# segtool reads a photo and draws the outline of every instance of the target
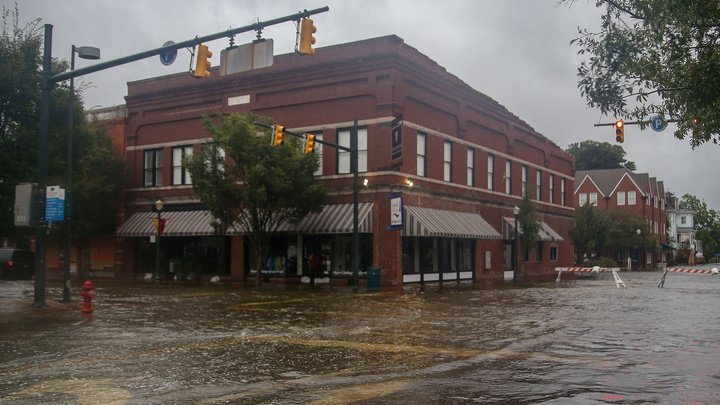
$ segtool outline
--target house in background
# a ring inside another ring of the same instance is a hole
[[[673,262],[678,263],[685,263],[691,265],[702,263],[704,260],[702,241],[695,239],[694,219],[695,211],[688,209],[683,209],[679,208],[679,199],[671,193],[666,193],[668,225],[668,246],[672,249],[673,255]]]
[[[575,179],[574,205],[578,207],[590,204],[604,210],[621,210],[635,214],[645,221],[652,233],[658,247],[666,243],[666,207],[664,183],[646,173],[635,173],[626,168],[598,170],[576,171]],[[659,263],[666,262],[666,252],[662,250],[652,252],[645,248],[639,249],[632,249],[628,248],[618,252],[617,261],[626,264],[628,257],[642,268],[652,267]]]

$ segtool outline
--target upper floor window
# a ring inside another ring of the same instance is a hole
[[[578,198],[579,196],[579,206],[585,206],[587,202],[587,194],[585,193],[579,193]]]
[[[561,191],[561,204],[562,206],[566,206],[566,198],[565,183],[565,179],[561,178],[560,184],[561,188],[560,193]],[[551,196],[550,200],[551,204],[553,202],[553,198]],[[553,177],[551,174],[551,179],[552,181]]]
[[[512,194],[512,161],[507,159],[506,164],[504,177],[505,179],[505,193],[508,194]]]
[[[163,185],[162,179],[163,175],[163,154],[161,149],[144,150],[144,187],[158,187]]]
[[[368,149],[367,128],[358,128],[357,134],[358,152],[358,172],[367,172],[367,167]],[[338,174],[351,173],[351,154],[350,152],[338,149]],[[338,144],[343,147],[350,148],[351,144],[350,140],[351,136],[351,129],[338,130]]]
[[[617,194],[617,205],[620,206],[624,206],[625,204],[625,199],[626,193],[623,191],[618,191]]]
[[[686,224],[687,222],[687,218],[685,216],[681,216],[680,221],[681,219],[680,223],[682,224]]]
[[[548,183],[549,191],[549,197],[548,201],[551,203],[554,203],[554,186],[555,180],[554,182],[555,177],[552,173],[549,176],[549,185]],[[564,179],[560,179],[562,180],[561,185],[561,192],[564,194]],[[563,205],[565,205],[564,200],[564,195],[561,197],[563,200]]]
[[[596,206],[598,205],[598,201],[597,197],[598,197],[597,193],[589,193],[589,199],[590,203],[592,206]]]
[[[491,154],[488,154],[487,163],[487,186],[488,190],[493,191],[495,190],[494,178],[495,156]]]
[[[467,151],[467,186],[475,186],[474,166],[475,156],[475,150],[470,147]]]
[[[627,204],[630,205],[636,205],[636,191],[628,191],[627,194]]]
[[[426,176],[426,147],[427,135],[423,133],[417,133],[417,145],[416,149],[417,157],[417,176]]]
[[[536,187],[535,196],[536,200],[541,201],[542,199],[542,173],[543,172],[538,169],[536,172]]]
[[[193,148],[190,144],[186,146],[172,147],[172,165],[173,169],[172,182],[173,185],[179,185],[192,184],[191,176],[190,173],[184,164],[184,159],[193,155]]]
[[[452,179],[452,143],[448,141],[445,141],[443,147],[443,159],[444,163],[443,166],[444,169],[443,174],[443,180],[449,183]]]
[[[524,196],[527,194],[528,182],[528,168],[526,165],[522,165],[521,168],[521,195]]]

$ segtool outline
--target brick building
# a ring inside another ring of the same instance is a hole
[[[574,206],[582,206],[588,203],[604,210],[621,210],[635,214],[646,222],[656,242],[657,247],[661,247],[667,243],[666,231],[666,204],[664,183],[646,173],[634,173],[626,168],[600,170],[576,171],[575,178]],[[630,251],[618,252],[618,261],[625,263],[628,254],[638,256],[631,258],[640,262],[640,267],[651,267],[660,262],[666,262],[665,252],[661,249],[653,251],[642,249],[637,252]]]
[[[411,282],[466,279],[498,281],[512,264],[513,207],[520,205],[523,190],[533,195],[542,228],[536,251],[517,270],[523,279],[553,275],[554,267],[570,265],[573,253],[568,233],[573,221],[574,158],[495,101],[472,88],[395,35],[318,49],[314,56],[276,55],[273,66],[222,76],[215,67],[211,79],[196,79],[184,73],[128,83],[126,155],[130,178],[125,197],[124,221],[116,233],[124,245],[117,269],[127,276],[152,271],[155,255],[148,237],[153,231],[151,205],[159,197],[166,203],[162,214],[167,221],[161,256],[164,273],[182,262],[192,262],[202,272],[241,280],[252,269],[244,236],[219,234],[208,211],[192,192],[191,180],[182,167],[182,157],[201,147],[210,137],[202,125],[202,117],[222,113],[249,112],[268,117],[296,132],[311,132],[326,141],[349,146],[350,129],[357,118],[359,143],[361,268],[373,265],[381,268],[381,283],[386,287]],[[307,272],[306,256],[319,252],[325,272],[340,280],[349,273],[352,224],[352,177],[347,153],[326,147],[315,150],[321,165],[316,177],[329,191],[322,212],[305,218],[294,229],[284,229],[273,240],[265,271],[270,275],[296,276]],[[404,222],[399,229],[391,229],[391,196],[402,195]],[[401,138],[392,139],[392,121],[402,116]]]

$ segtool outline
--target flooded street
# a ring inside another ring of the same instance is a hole
[[[393,292],[353,292],[351,288],[265,285],[260,288],[235,285],[186,286],[119,283],[98,278],[94,314],[82,315],[77,293],[72,303],[59,303],[63,290],[51,282],[48,292],[48,309],[32,308],[32,282],[0,282],[0,403],[137,404],[267,404],[498,403],[592,404],[597,403],[667,403],[704,404],[720,402],[720,279],[706,275],[669,274],[662,290],[656,287],[663,273],[622,273],[627,288],[616,288],[611,274],[600,274],[599,278],[487,288],[468,285],[414,286]]]

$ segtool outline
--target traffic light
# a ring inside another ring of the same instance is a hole
[[[272,145],[272,146],[277,147],[283,145],[284,141],[284,126],[280,125],[274,125],[272,129],[273,130]]]
[[[616,134],[616,141],[620,143],[624,143],[624,121],[622,120],[616,120],[614,125]]]
[[[314,152],[315,142],[315,138],[316,136],[312,134],[306,134],[305,136],[305,140],[304,151],[306,154],[310,154]]]
[[[211,64],[208,58],[212,57],[212,53],[206,45],[199,44],[198,51],[196,61],[196,67],[193,76],[199,78],[209,78],[211,75],[209,71]]]
[[[301,54],[306,55],[315,54],[315,49],[311,46],[315,43],[315,39],[313,35],[317,30],[313,23],[313,20],[309,18],[306,18],[301,21],[300,32],[299,47],[298,52]]]

